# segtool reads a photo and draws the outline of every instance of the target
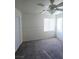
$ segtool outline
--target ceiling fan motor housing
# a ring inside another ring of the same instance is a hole
[[[54,5],[50,5],[49,8],[51,10],[55,9],[56,6]]]

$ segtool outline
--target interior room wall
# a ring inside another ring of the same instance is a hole
[[[56,30],[56,35],[58,39],[63,40],[63,13],[59,13],[61,14],[56,15],[56,23],[57,21]],[[62,19],[59,19],[60,18]]]
[[[55,19],[54,18],[56,17],[52,16],[54,17],[51,16],[39,14],[23,14],[22,24],[23,26],[23,41],[37,40],[42,39],[46,39],[51,37],[55,37],[55,31],[52,31],[44,32],[44,18],[49,17],[47,18],[52,18],[54,21],[55,23]]]
[[[22,39],[22,14],[16,7],[15,12],[15,51],[17,51],[17,50],[21,44],[23,40]],[[21,18],[18,18],[19,17]]]

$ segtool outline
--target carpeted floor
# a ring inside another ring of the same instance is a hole
[[[52,39],[48,39],[44,40],[46,39],[42,40],[37,40],[33,41],[23,42],[19,49],[17,51],[15,55],[16,56],[15,59],[63,59],[63,42],[55,38],[50,38]]]

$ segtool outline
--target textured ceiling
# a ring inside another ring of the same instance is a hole
[[[48,0],[15,0],[15,7],[19,9],[21,12],[26,13],[39,13],[43,10],[46,10],[50,3],[50,1]],[[58,4],[64,0],[55,0],[54,4]],[[39,3],[41,3],[45,5],[44,7],[36,5]]]

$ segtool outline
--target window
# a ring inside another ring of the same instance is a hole
[[[62,32],[62,18],[63,17],[57,19],[57,30],[61,32]]]
[[[53,18],[45,18],[44,21],[44,32],[49,31],[55,31],[55,19]]]

